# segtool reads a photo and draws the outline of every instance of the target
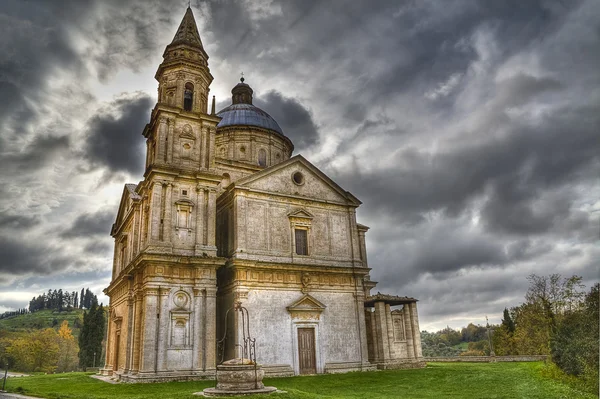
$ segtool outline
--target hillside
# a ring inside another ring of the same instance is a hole
[[[74,336],[78,336],[80,327],[83,323],[83,309],[75,309],[70,311],[44,310],[40,310],[33,313],[15,316],[3,319],[0,319],[0,336],[5,336],[12,333],[24,332],[37,329],[53,328],[58,329],[63,320],[67,320]]]

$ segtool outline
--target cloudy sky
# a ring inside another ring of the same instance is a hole
[[[469,323],[499,322],[504,308],[522,303],[529,274],[581,275],[588,288],[599,279],[600,157],[600,1],[575,1],[439,1],[203,1],[191,1],[214,79],[211,89],[220,109],[230,103],[230,89],[238,82],[241,70],[255,92],[255,104],[270,113],[296,145],[296,150],[363,201],[358,221],[369,226],[368,247],[372,279],[380,282],[375,291],[418,297],[422,329],[459,328]],[[187,1],[113,0],[1,0],[0,17],[0,311],[26,306],[32,297],[50,288],[77,290],[87,286],[98,294],[109,283],[113,242],[109,234],[124,183],[135,183],[142,179],[144,156],[143,128],[157,97],[154,74],[187,6]]]

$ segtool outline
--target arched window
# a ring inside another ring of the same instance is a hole
[[[266,167],[267,161],[267,154],[265,150],[264,149],[260,149],[258,152],[258,162],[259,166],[264,167]]]
[[[193,101],[194,86],[190,83],[186,83],[185,87],[184,96],[184,110],[187,111],[192,111]]]

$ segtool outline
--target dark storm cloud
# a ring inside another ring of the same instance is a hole
[[[85,151],[86,158],[91,161],[92,165],[97,167],[102,166],[106,167],[112,172],[126,172],[136,175],[143,174],[145,149],[142,133],[145,126],[149,121],[149,115],[153,100],[145,94],[139,93],[132,97],[120,98],[114,101],[89,120],[87,128],[87,145]]]
[[[67,238],[88,238],[93,236],[104,235],[108,236],[110,233],[111,226],[115,218],[115,212],[103,210],[95,213],[86,213],[78,216],[74,221],[71,227],[61,233],[61,236]]]
[[[65,155],[70,147],[70,139],[66,136],[35,136],[31,141],[22,148],[18,148],[12,152],[7,150],[0,161],[0,165],[6,170],[13,170],[21,172],[19,173],[34,171],[43,167],[46,167],[60,157]]]
[[[30,122],[40,116],[32,105],[39,101],[45,93],[47,83],[46,78],[57,68],[71,71],[75,77],[81,67],[81,61],[68,38],[66,21],[75,16],[82,17],[88,12],[78,1],[52,2],[26,2],[15,0],[7,0],[2,2],[0,13],[0,71],[0,101],[3,105],[0,110],[0,129],[9,128],[16,131],[24,130]]]
[[[0,236],[0,272],[10,275],[24,275],[33,272],[44,274],[54,273],[64,269],[70,265],[70,262],[57,251],[50,248],[45,247],[44,244],[30,243],[18,237],[11,238]]]
[[[93,241],[85,245],[84,250],[84,252],[91,254],[105,254],[110,253],[112,248],[112,244],[109,240],[109,242],[107,242],[96,240]]]
[[[254,104],[260,108],[268,112],[278,123],[287,137],[291,139],[294,144],[296,152],[300,152],[305,149],[315,144],[318,140],[318,129],[315,124],[309,111],[306,107],[294,98],[289,98],[276,91],[269,91],[264,95],[255,99]]]
[[[13,230],[20,229],[26,229],[31,228],[40,224],[42,220],[37,216],[31,216],[15,214],[10,214],[6,211],[2,211],[0,214],[0,229],[9,229]]]

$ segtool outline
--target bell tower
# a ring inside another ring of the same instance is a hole
[[[163,54],[163,60],[156,73],[155,78],[159,81],[158,96],[158,104],[166,104],[172,107],[182,109],[187,112],[207,113],[207,109],[209,86],[213,79],[208,67],[208,56],[203,47],[191,8],[188,8],[181,22],[173,40],[166,48]]]
[[[158,101],[151,115],[151,120],[144,132],[147,142],[146,175],[151,170],[164,167],[197,171],[210,172],[214,170],[214,144],[216,129],[219,118],[208,114],[208,105],[209,87],[213,79],[208,66],[208,56],[205,51],[199,34],[192,10],[188,7],[172,41],[166,48],[163,54],[163,61],[159,66],[154,78],[158,81]]]
[[[165,379],[194,379],[214,376],[215,365],[216,299],[216,271],[226,260],[217,256],[215,233],[217,191],[222,180],[215,167],[215,135],[219,117],[206,113],[209,87],[213,79],[208,67],[208,56],[203,47],[191,8],[188,7],[173,40],[166,48],[155,77],[158,81],[158,101],[143,132],[147,147],[146,166],[143,180],[138,184],[126,184],[117,216],[111,232],[115,242],[112,279],[105,292],[110,299],[110,318],[107,336],[106,363],[102,373],[116,376],[123,381],[161,381]]]

